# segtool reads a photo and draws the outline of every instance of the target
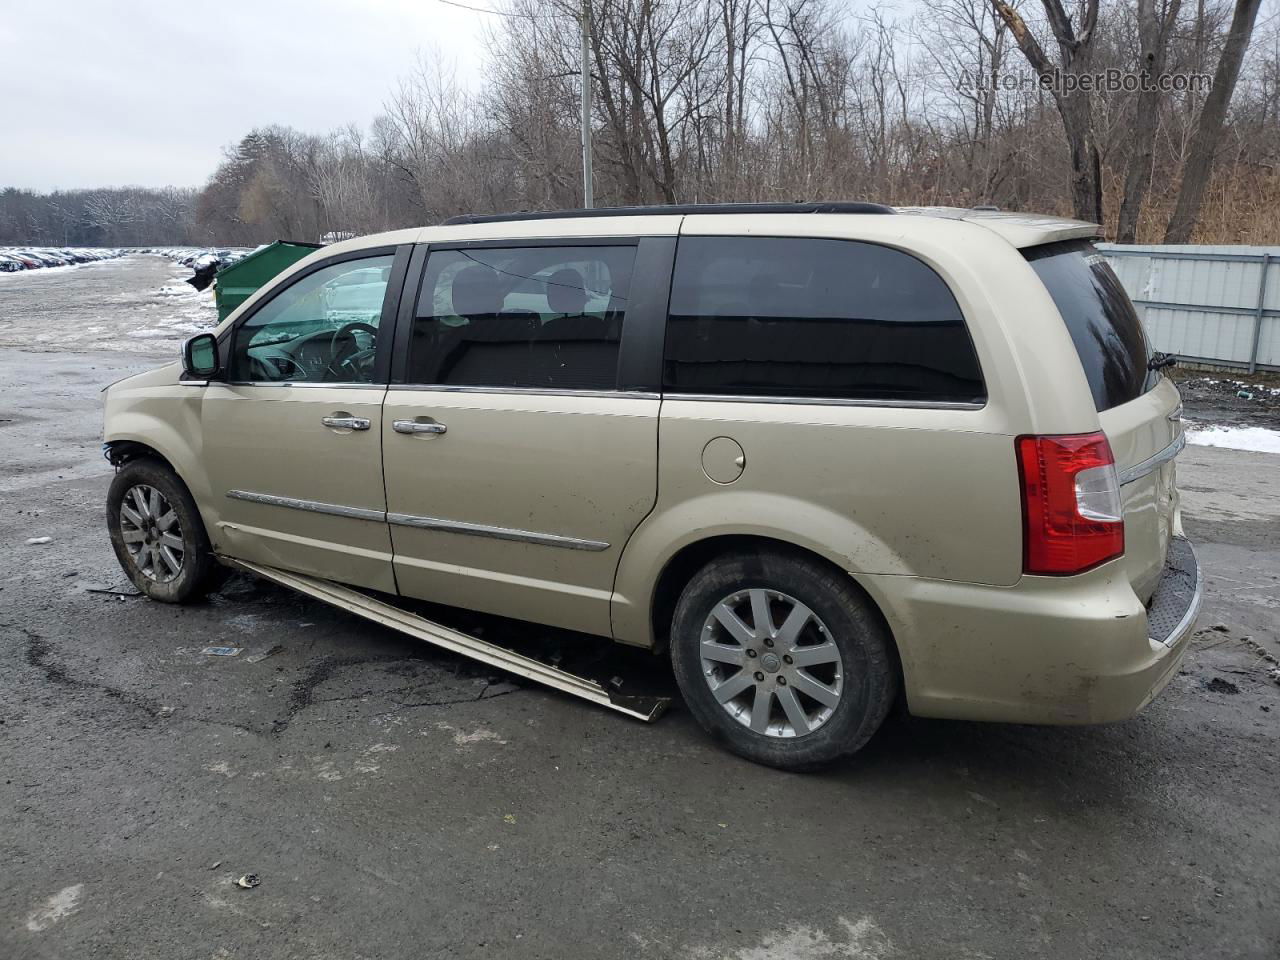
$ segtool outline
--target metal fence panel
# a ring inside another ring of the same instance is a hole
[[[1280,369],[1280,317],[1274,316],[1267,316],[1262,319],[1257,355],[1256,367],[1270,369]]]
[[[1098,244],[1138,309],[1155,349],[1190,359],[1236,367],[1280,369],[1280,247],[1209,245],[1130,245]]]

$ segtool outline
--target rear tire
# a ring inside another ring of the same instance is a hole
[[[733,752],[756,762],[788,770],[809,771],[860,750],[880,726],[895,699],[898,683],[888,632],[873,607],[844,573],[806,557],[762,550],[729,554],[710,562],[689,581],[679,600],[672,621],[671,648],[675,676],[688,707],[704,729]]]
[[[127,463],[116,474],[109,489],[107,500],[107,522],[112,545],[119,563],[136,587],[151,599],[169,603],[184,603],[202,597],[216,585],[221,569],[215,558],[195,503],[182,481],[164,464],[154,459],[140,458]]]

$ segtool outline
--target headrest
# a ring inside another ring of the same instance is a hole
[[[588,299],[584,278],[577,269],[566,268],[556,271],[546,282],[546,296],[550,311],[559,314],[582,314]]]
[[[453,311],[457,316],[486,315],[496,314],[500,311],[505,292],[495,272],[484,265],[474,264],[464,268],[454,275],[451,291]]]

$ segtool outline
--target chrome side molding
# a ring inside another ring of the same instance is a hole
[[[611,544],[607,542],[493,526],[397,513],[387,513],[387,520],[390,524],[409,527],[440,530],[448,532],[594,552],[607,550]]]
[[[805,405],[824,406],[841,406],[871,408],[889,408],[976,411],[986,408],[987,401],[943,401],[822,397],[767,395],[707,394],[668,392],[661,395],[664,400],[683,401]]]
[[[609,542],[473,523],[376,510],[234,489],[227,492],[226,496],[231,499],[328,515],[386,523],[413,528],[426,529],[562,548],[598,552],[609,549]]]
[[[295,509],[310,512],[349,518],[385,522],[386,516],[385,511],[287,497],[234,489],[227,492],[226,496],[230,499]]]

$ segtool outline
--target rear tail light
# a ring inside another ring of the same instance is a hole
[[[1020,436],[1016,441],[1021,481],[1024,528],[1024,572],[1028,574],[1065,575],[1079,573],[1124,554],[1124,526],[1118,477],[1107,438],[1100,432],[1086,435]]]

